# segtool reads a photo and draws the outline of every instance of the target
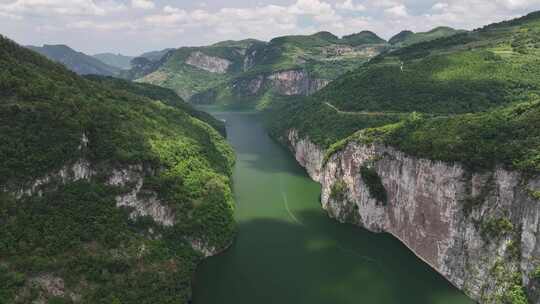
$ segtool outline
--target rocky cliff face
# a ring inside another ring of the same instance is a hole
[[[333,217],[340,221],[354,223],[374,232],[387,232],[399,239],[422,259],[468,295],[481,303],[502,303],[523,285],[528,293],[532,303],[540,303],[536,270],[540,262],[540,202],[534,192],[540,190],[540,177],[528,177],[519,173],[499,168],[489,172],[471,172],[458,164],[450,164],[411,157],[390,147],[352,143],[332,156],[324,163],[324,151],[306,139],[300,138],[295,130],[291,130],[287,135],[290,146],[300,164],[306,168],[311,177],[322,184],[322,206]],[[363,176],[364,170],[368,170],[384,188],[373,185],[373,180]]]
[[[329,80],[319,79],[313,79],[306,71],[300,70],[290,70],[286,71],[281,71],[264,76],[263,74],[248,78],[242,78],[235,80],[232,84],[232,89],[237,96],[255,96],[261,94],[262,90],[269,88],[281,95],[289,96],[298,95],[302,95],[306,96],[314,93],[321,89],[329,83]]]
[[[190,65],[209,72],[214,73],[222,74],[226,73],[228,69],[232,63],[228,60],[222,58],[209,56],[201,52],[197,51],[198,52],[194,52],[187,58],[186,63]]]
[[[295,95],[311,95],[324,87],[330,82],[322,79],[312,79],[306,71],[300,70],[289,70],[287,71],[282,71],[271,74],[267,78],[271,83],[271,87],[275,89],[275,91],[282,95],[290,96]]]

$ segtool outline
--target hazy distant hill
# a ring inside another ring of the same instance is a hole
[[[111,76],[116,75],[120,72],[120,69],[106,64],[99,60],[93,57],[80,52],[78,52],[65,45],[44,45],[43,47],[31,46],[26,47],[37,52],[45,56],[54,61],[64,64],[69,69],[80,75],[96,74],[97,75]]]
[[[165,55],[170,51],[175,49],[173,48],[169,48],[165,49],[157,51],[152,51],[144,53],[137,57],[142,57],[150,60],[151,61],[158,61]]]
[[[106,64],[117,68],[126,70],[131,68],[131,61],[135,58],[131,56],[126,56],[121,54],[107,53],[103,53],[99,54],[96,54],[92,56]]]

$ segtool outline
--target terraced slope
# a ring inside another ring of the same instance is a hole
[[[0,137],[3,141],[0,150],[0,293],[0,303],[28,303],[37,301],[51,303],[189,303],[192,275],[198,262],[204,257],[221,251],[231,243],[235,229],[232,213],[233,203],[230,187],[230,176],[234,158],[233,152],[222,136],[207,124],[191,115],[186,104],[177,104],[161,91],[148,86],[134,86],[105,79],[85,79],[1,36],[0,44]]]

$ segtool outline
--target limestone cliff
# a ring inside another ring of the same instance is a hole
[[[217,57],[209,56],[199,51],[192,53],[186,60],[186,64],[190,65],[209,72],[214,73],[222,74],[226,73],[228,69],[232,63],[228,60],[221,58]]]
[[[267,74],[260,74],[249,77],[243,77],[233,80],[230,85],[235,97],[236,96],[241,97],[262,95],[266,90],[270,90],[280,95],[289,96],[300,95],[307,96],[313,94],[327,85],[330,81],[323,79],[313,78],[307,71],[301,70],[286,70]],[[208,94],[203,94],[199,97],[205,96],[208,100]],[[198,98],[203,100],[206,98]]]
[[[295,95],[303,95],[305,96],[313,94],[327,85],[329,81],[321,79],[313,79],[306,71],[300,70],[288,70],[274,73],[268,76],[267,78],[271,83],[271,87],[279,94],[288,96]]]
[[[390,147],[352,143],[333,155],[324,163],[324,151],[306,138],[301,138],[294,129],[287,134],[288,142],[300,164],[305,167],[309,175],[322,185],[322,207],[333,217],[342,222],[351,222],[374,232],[388,232],[400,240],[422,259],[468,295],[481,303],[501,303],[522,285],[528,293],[532,303],[540,303],[536,270],[540,262],[539,222],[540,216],[540,203],[533,193],[540,190],[540,176],[529,176],[500,167],[488,172],[472,172],[459,164],[451,164],[412,157]],[[373,179],[366,178],[364,170],[372,172],[382,187],[373,184]],[[384,193],[374,193],[382,188]]]

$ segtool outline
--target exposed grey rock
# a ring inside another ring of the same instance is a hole
[[[209,56],[199,51],[196,51],[191,54],[186,61],[186,64],[188,64],[203,70],[213,73],[217,73],[222,74],[226,73],[228,69],[232,63],[228,60],[222,58]]]
[[[299,135],[297,130],[291,130],[288,134],[288,141],[292,147],[294,147],[293,151],[296,159],[302,167],[304,167],[309,175],[312,179],[318,182],[320,181],[321,173],[324,157],[324,151],[317,146],[308,139],[310,138],[301,138]]]
[[[539,191],[540,187],[540,177],[525,177],[521,173],[498,168],[490,172],[470,172],[459,164],[451,164],[412,157],[393,148],[380,145],[366,145],[353,142],[329,158],[327,163],[323,165],[324,151],[306,139],[299,138],[297,131],[291,130],[287,135],[291,148],[300,164],[305,167],[311,177],[322,184],[322,206],[333,217],[341,221],[351,221],[374,232],[389,232],[406,245],[419,257],[472,298],[482,303],[497,303],[514,285],[513,275],[520,276],[534,303],[540,303],[537,295],[538,281],[531,279],[534,270],[540,263],[539,225],[540,203],[529,194],[529,190]],[[370,164],[380,177],[388,196],[387,205],[382,204],[373,198],[360,173],[360,167]],[[495,235],[486,235],[485,226],[491,221],[504,219],[511,224],[511,230]],[[344,201],[334,200],[331,195],[333,185],[339,181],[345,183],[347,187]]]
[[[141,194],[144,183],[144,172],[142,166],[132,166],[122,169],[115,169],[109,178],[108,183],[109,185],[120,186],[130,186],[131,191],[116,197],[117,207],[131,207],[133,210],[130,215],[133,218],[149,216],[156,222],[164,226],[173,226],[175,222],[175,215],[173,210],[169,207],[165,205],[158,199],[157,194],[152,192]]]
[[[32,195],[42,196],[44,187],[54,182],[62,184],[66,184],[70,182],[88,179],[97,173],[91,168],[91,164],[85,159],[80,159],[72,164],[66,165],[56,172],[54,172],[47,174],[42,177],[26,183],[20,186],[19,190],[16,192],[15,197],[19,199],[25,196],[34,196]]]
[[[267,78],[271,83],[272,88],[279,94],[288,96],[297,95],[311,95],[324,87],[331,81],[320,79],[312,79],[306,71],[300,70],[288,70],[274,73],[268,76]]]

